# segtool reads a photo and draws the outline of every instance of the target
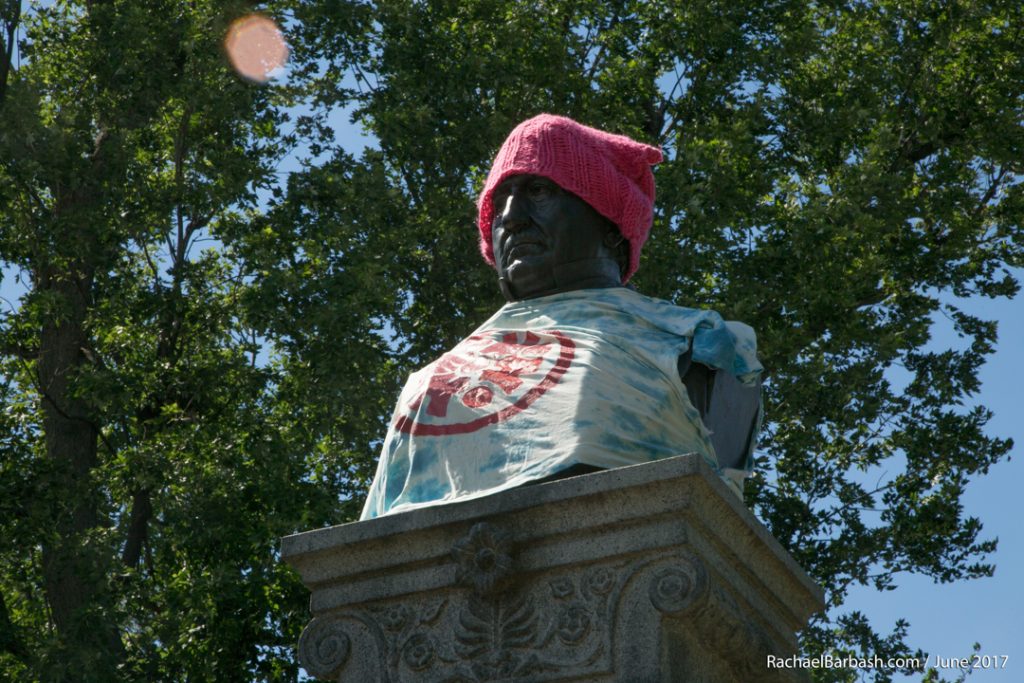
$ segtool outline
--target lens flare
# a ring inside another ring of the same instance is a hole
[[[257,83],[265,83],[277,74],[284,66],[288,59],[289,49],[281,32],[272,20],[262,15],[252,14],[235,20],[229,28],[225,40],[225,49],[234,68],[242,77]]]

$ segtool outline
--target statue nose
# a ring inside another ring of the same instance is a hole
[[[530,223],[530,217],[527,208],[527,201],[517,193],[514,192],[509,194],[501,215],[501,223],[503,228],[508,231],[517,232],[527,227]]]

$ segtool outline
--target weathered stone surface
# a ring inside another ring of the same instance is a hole
[[[282,554],[310,589],[312,619],[299,642],[300,661],[309,673],[324,680],[365,682],[600,681],[680,681],[708,683],[799,680],[798,672],[767,669],[767,654],[788,655],[796,650],[795,634],[822,605],[822,593],[697,455],[680,457],[507,491],[493,496],[294,535],[282,540]]]

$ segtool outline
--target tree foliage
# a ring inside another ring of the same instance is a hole
[[[356,164],[333,161],[304,174],[307,182],[376,183],[390,210],[408,216],[382,262],[403,295],[376,312],[403,342],[398,366],[416,367],[465,334],[499,303],[492,276],[474,255],[474,192],[504,135],[518,120],[548,110],[664,146],[668,159],[656,169],[659,213],[636,282],[641,291],[685,305],[710,306],[757,329],[767,374],[767,426],[748,500],[775,535],[828,591],[829,606],[839,607],[850,584],[893,588],[901,572],[921,573],[943,582],[989,575],[985,557],[994,547],[959,503],[965,484],[1008,453],[1011,443],[985,434],[988,411],[960,407],[979,387],[976,373],[996,339],[996,326],[956,307],[954,296],[1014,296],[1018,287],[1006,268],[1021,264],[1022,128],[1021,6],[1015,2],[565,2],[409,2],[396,0],[355,5],[304,3],[297,9],[298,55],[324,107],[348,105],[380,145]],[[863,655],[908,654],[903,623],[885,638],[874,633],[861,615],[819,620],[804,636],[808,653],[834,649]],[[931,351],[928,344],[935,315],[947,315],[965,342],[963,348]],[[333,194],[290,193],[282,208],[289,215],[331,203]],[[370,233],[392,230],[392,224],[359,215],[347,217]],[[344,253],[356,265],[378,251]],[[821,681],[854,673],[816,672]]]
[[[959,502],[965,485],[1007,454],[1012,444],[984,433],[989,412],[962,406],[979,388],[977,372],[996,341],[997,326],[957,307],[954,296],[1014,296],[1019,288],[1008,268],[1022,265],[1024,10],[1016,0],[817,2],[802,0],[601,1],[387,0],[283,3],[294,54],[288,87],[257,88],[230,75],[218,45],[229,21],[250,9],[246,3],[106,0],[21,10],[7,2],[0,28],[20,23],[22,64],[0,69],[0,259],[23,272],[30,291],[0,322],[3,371],[0,389],[0,533],[11,542],[0,554],[0,672],[17,680],[277,680],[297,676],[290,646],[305,615],[304,591],[273,556],[276,535],[356,517],[401,379],[467,334],[500,304],[493,276],[477,254],[474,197],[500,141],[519,120],[546,110],[663,146],[655,225],[635,281],[640,291],[685,305],[712,307],[757,329],[765,367],[767,425],[746,499],[776,537],[826,589],[833,618],[820,618],[804,633],[804,650],[886,656],[913,654],[903,621],[885,636],[840,607],[852,584],[894,589],[902,572],[946,582],[987,576],[994,547]],[[320,155],[279,184],[272,170],[296,141],[286,124],[295,96],[306,98],[295,128]],[[355,157],[332,140],[326,117],[342,106],[376,143]],[[946,315],[965,342],[962,348],[934,350],[928,343],[936,315]],[[856,672],[815,671],[816,681],[856,680]]]
[[[315,481],[303,448],[294,448],[289,408],[277,399],[280,367],[258,362],[260,344],[243,304],[249,286],[226,251],[202,247],[223,223],[237,221],[255,207],[257,189],[273,184],[275,165],[291,146],[274,93],[239,80],[230,70],[219,46],[229,23],[248,9],[243,2],[112,1],[35,6],[21,16],[20,64],[9,71],[0,108],[0,258],[29,286],[18,307],[2,314],[0,345],[3,350],[0,431],[0,624],[0,679],[57,681],[294,679],[298,672],[291,653],[303,597],[292,575],[274,558],[278,535],[339,519],[332,511],[336,491]]]

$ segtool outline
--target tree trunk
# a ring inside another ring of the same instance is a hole
[[[111,613],[113,605],[107,585],[110,553],[96,532],[110,523],[103,506],[101,488],[93,481],[98,463],[98,435],[93,408],[85,398],[76,394],[74,382],[85,358],[83,350],[89,347],[86,327],[94,270],[87,257],[54,260],[38,271],[36,289],[55,295],[57,309],[48,313],[41,326],[37,371],[42,402],[46,455],[50,465],[51,490],[61,493],[50,500],[51,532],[42,545],[44,585],[53,624],[61,638],[66,665],[59,668],[75,680],[115,680],[117,662],[124,650]],[[75,661],[91,660],[86,669],[75,670]]]

